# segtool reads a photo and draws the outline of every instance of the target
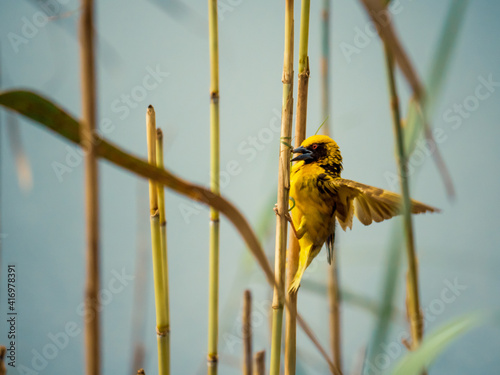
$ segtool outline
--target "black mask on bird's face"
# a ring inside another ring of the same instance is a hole
[[[316,135],[305,140],[300,147],[293,149],[293,154],[299,154],[292,159],[292,161],[303,161],[305,166],[306,165],[313,163],[324,169],[325,171],[333,176],[340,176],[342,169],[342,157],[337,144],[330,138],[326,136]]]

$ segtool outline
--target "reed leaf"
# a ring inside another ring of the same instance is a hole
[[[338,299],[339,303],[345,303],[367,311],[375,316],[379,316],[386,313],[383,309],[382,305],[373,299],[348,289],[343,288],[339,290]],[[319,282],[308,280],[304,280],[300,286],[305,290],[314,293],[320,296],[328,295],[328,285]],[[404,314],[394,306],[390,306],[388,314],[389,319],[404,318]]]
[[[412,352],[407,353],[395,366],[391,373],[393,375],[405,374],[406,375],[418,375],[441,355],[446,349],[450,345],[456,341],[467,332],[481,325],[490,324],[499,326],[500,322],[500,311],[486,313],[482,312],[471,313],[460,317],[448,323],[427,335],[418,349]]]
[[[424,92],[420,80],[397,35],[393,27],[390,17],[385,17],[385,23],[383,24],[380,22],[376,15],[386,12],[385,1],[379,0],[360,0],[367,13],[374,23],[378,31],[380,37],[393,55],[395,60],[409,84],[417,101],[421,104]]]
[[[445,81],[449,71],[452,56],[456,46],[469,1],[467,0],[456,0],[451,2],[448,11],[437,45],[434,51],[433,57],[428,77],[425,84],[426,90],[425,104],[424,104],[426,112],[429,118],[433,115]],[[418,110],[415,102],[411,101],[409,106],[405,128],[405,145],[409,155],[413,152],[420,137],[424,124],[421,123],[423,119]]]
[[[455,193],[451,177],[441,155],[438,147],[434,139],[429,120],[433,115],[446,78],[448,73],[452,55],[455,48],[468,4],[468,0],[457,0],[450,3],[446,19],[443,26],[430,68],[429,76],[426,82],[427,94],[424,101],[425,112],[423,112],[417,103],[411,99],[406,118],[405,133],[405,145],[409,156],[414,151],[422,134],[422,130],[427,141],[434,150],[432,156],[438,168],[449,197],[454,197]]]
[[[380,308],[380,312],[377,317],[376,327],[372,337],[370,345],[367,353],[370,360],[375,358],[380,352],[381,348],[379,344],[385,342],[387,337],[391,319],[397,284],[400,279],[401,268],[400,265],[404,253],[402,248],[403,234],[398,223],[392,226],[390,241],[386,258],[386,264],[384,268],[385,272],[382,288]]]

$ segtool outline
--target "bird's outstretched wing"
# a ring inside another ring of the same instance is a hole
[[[324,193],[334,196],[334,200],[336,204],[335,214],[344,232],[347,227],[352,228],[353,215],[356,215],[360,222],[366,225],[370,225],[372,221],[379,222],[393,217],[401,213],[401,206],[402,200],[400,195],[386,190],[362,184],[351,180],[340,178],[333,178],[329,177],[323,178],[322,185]],[[411,204],[411,212],[415,214],[427,212],[438,212],[439,210],[412,199]]]

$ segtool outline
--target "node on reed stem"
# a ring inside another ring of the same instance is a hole
[[[158,202],[158,207],[160,231],[160,244],[162,256],[162,266],[164,290],[165,316],[164,344],[166,348],[164,353],[165,359],[165,363],[167,374],[170,373],[170,324],[169,301],[169,291],[168,268],[167,239],[167,232],[166,225],[167,223],[165,213],[165,200],[164,187],[159,185],[157,186]],[[162,130],[158,127],[156,137],[156,164],[158,167],[163,169],[164,165],[163,138]]]

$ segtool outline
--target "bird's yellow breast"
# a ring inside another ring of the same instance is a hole
[[[293,222],[296,227],[299,227],[303,216],[306,231],[305,240],[317,246],[321,246],[325,242],[335,223],[334,218],[335,203],[332,197],[325,196],[325,194],[321,194],[318,188],[318,176],[325,173],[323,168],[315,163],[305,164],[299,161],[292,169],[291,177],[290,196],[293,199],[291,205],[296,204],[291,212]]]

